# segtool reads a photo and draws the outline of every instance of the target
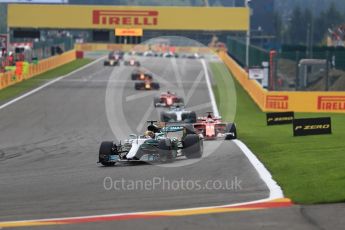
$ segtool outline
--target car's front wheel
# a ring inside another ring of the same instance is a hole
[[[226,133],[230,133],[226,135],[225,139],[228,140],[232,140],[237,139],[237,129],[235,124],[233,123],[229,123],[228,125],[227,123],[226,132]]]
[[[199,137],[198,135],[194,134],[188,134],[190,135],[186,135],[183,141],[183,154],[189,159],[201,158],[203,153],[203,142]]]
[[[165,163],[172,162],[174,159],[172,148],[172,143],[170,139],[161,139],[163,140],[159,140],[158,145],[159,153],[160,157],[160,161],[163,163]]]
[[[99,162],[104,166],[113,166],[116,164],[113,162],[109,162],[109,159],[112,154],[113,156],[113,142],[105,141],[107,142],[102,142],[100,147],[99,154]]]

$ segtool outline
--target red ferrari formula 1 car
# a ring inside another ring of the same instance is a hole
[[[208,113],[207,117],[199,117],[197,121],[194,125],[194,127],[198,134],[204,138],[206,140],[213,140],[221,138],[223,138],[226,140],[230,140],[237,139],[237,134],[236,125],[233,123],[227,123],[223,122],[220,118],[217,118],[213,116],[212,112],[208,112]]]
[[[178,97],[175,93],[168,91],[166,93],[162,93],[159,97],[155,97],[154,100],[154,106],[157,107],[170,107],[175,106],[173,107],[180,106],[178,107],[184,106],[184,100],[182,97]]]

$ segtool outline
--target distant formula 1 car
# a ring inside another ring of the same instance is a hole
[[[140,80],[144,81],[146,79],[151,79],[151,80],[153,79],[152,74],[149,73],[141,70],[134,70],[131,75],[131,79],[134,80]]]
[[[208,113],[207,117],[204,117],[198,118],[197,122],[193,125],[197,133],[206,140],[213,140],[221,138],[223,138],[227,140],[237,139],[237,132],[236,125],[233,123],[227,123],[223,122],[220,118],[217,118],[213,116],[212,112],[208,112]]]
[[[159,97],[155,97],[154,100],[154,106],[157,107],[163,107],[180,106],[184,106],[184,100],[182,97],[178,97],[175,93],[168,91],[166,93],[162,93]]]
[[[131,60],[127,60],[123,63],[127,66],[135,66],[139,67],[140,66],[140,62],[134,59],[129,59]]]
[[[198,59],[205,58],[197,53],[192,53],[194,54],[190,54],[186,56],[188,59]]]
[[[120,55],[122,54],[123,55],[122,53],[113,51],[108,54],[108,59],[104,61],[104,66],[116,66],[120,65],[120,60],[124,57]]]
[[[159,55],[151,50],[150,50],[145,52],[144,51],[143,56],[148,57],[156,57]]]
[[[195,112],[193,111],[187,111],[182,107],[171,107],[169,111],[162,111],[160,115],[161,121],[164,122],[171,122],[190,123],[196,123],[197,121],[197,116]]]
[[[160,88],[160,87],[159,83],[155,82],[153,82],[152,78],[146,77],[143,81],[135,82],[135,90],[159,90]]]
[[[147,129],[149,134],[149,136],[143,135],[143,136],[131,134],[129,138],[119,143],[116,143],[109,141],[102,142],[99,151],[99,159],[98,163],[100,163],[104,166],[113,166],[119,162],[136,162],[140,161],[147,162],[151,162],[166,163],[174,161],[177,157],[184,156],[188,158],[201,158],[203,153],[203,139],[196,133],[192,126],[184,125],[168,125],[164,127],[158,127],[154,121],[150,121],[150,124]]]
[[[165,52],[167,53],[163,53],[162,56],[162,57],[167,58],[177,58],[180,56],[178,54],[171,52]]]

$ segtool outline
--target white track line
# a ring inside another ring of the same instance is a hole
[[[282,198],[284,197],[283,192],[281,188],[277,183],[278,182],[274,181],[271,174],[259,160],[256,156],[242,141],[238,140],[234,140],[233,142],[239,147],[249,160],[253,166],[259,174],[261,178],[266,184],[270,191],[269,199],[277,199]]]
[[[283,192],[281,188],[277,183],[278,182],[274,181],[271,174],[259,160],[256,156],[244,143],[239,140],[234,140],[233,142],[239,147],[259,174],[260,178],[265,182],[270,191],[269,197],[268,198],[269,200],[274,199],[284,198]],[[219,113],[217,105],[215,101],[213,90],[211,84],[207,66],[205,60],[201,60],[205,72],[205,76],[207,83],[207,85],[210,96],[211,101],[214,115],[219,117]]]
[[[6,107],[31,95],[59,81],[76,73],[77,72],[87,68],[92,65],[104,59],[106,57],[101,57],[90,63],[69,73],[67,75],[61,76],[55,79],[50,81],[45,84],[38,87],[20,96],[15,98],[0,106],[0,110],[5,108]]]
[[[208,70],[207,65],[204,59],[201,60],[201,61],[205,75],[207,85],[211,102],[214,115],[214,116],[219,117],[219,111],[217,107],[216,101],[214,95],[212,87]]]

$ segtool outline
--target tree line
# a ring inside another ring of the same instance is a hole
[[[345,24],[345,14],[339,11],[335,3],[333,1],[328,7],[317,14],[311,9],[312,7],[301,8],[299,5],[295,6],[292,12],[289,17],[283,19],[282,14],[277,12],[275,15],[275,25],[277,33],[277,39],[280,43],[284,44],[305,45],[312,41],[313,45],[321,45],[325,43],[325,39],[329,29],[334,29],[343,24]]]

